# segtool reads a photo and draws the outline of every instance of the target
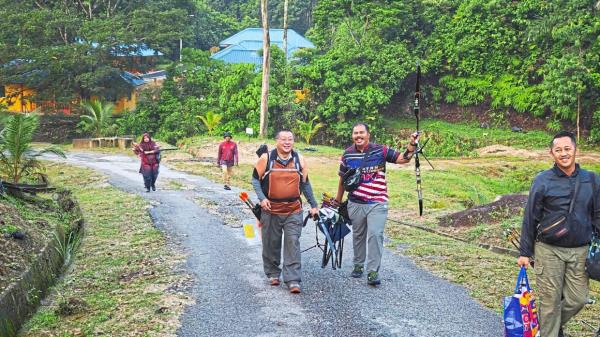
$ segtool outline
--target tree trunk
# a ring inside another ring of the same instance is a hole
[[[261,9],[263,29],[263,66],[261,102],[260,119],[260,123],[259,138],[265,138],[267,133],[268,117],[268,101],[269,85],[270,63],[270,39],[269,32],[268,9],[268,0],[261,0]]]

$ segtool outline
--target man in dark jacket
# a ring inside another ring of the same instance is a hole
[[[574,135],[569,132],[563,131],[555,135],[550,145],[550,153],[555,163],[553,168],[542,172],[536,176],[531,187],[522,226],[518,265],[528,267],[535,252],[535,272],[537,276],[537,292],[540,320],[541,336],[546,337],[563,336],[562,327],[583,308],[588,298],[589,280],[585,270],[585,260],[593,232],[593,225],[598,223],[599,216],[594,209],[594,198],[598,198],[593,188],[598,185],[598,179],[596,175],[579,167],[575,162],[576,152],[576,141]],[[571,212],[564,227],[560,227],[560,214],[568,214],[573,196],[575,197]],[[556,235],[550,237],[553,230]]]

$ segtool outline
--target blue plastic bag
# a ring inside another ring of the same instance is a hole
[[[532,290],[529,285],[525,267],[521,267],[517,281],[516,287],[513,295],[504,298],[504,315],[505,337],[540,337],[537,309]]]

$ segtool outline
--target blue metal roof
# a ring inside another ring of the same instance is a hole
[[[131,56],[141,56],[145,57],[154,56],[163,56],[164,54],[159,51],[150,48],[145,44],[133,44],[129,45],[121,44],[115,47],[112,47],[110,53],[114,56],[120,57]],[[90,42],[90,46],[95,49],[101,45],[97,42]],[[77,42],[83,44],[88,43],[84,40],[79,38],[78,37]]]
[[[262,59],[257,52],[263,48],[263,33],[262,28],[247,28],[220,42],[220,46],[226,48],[210,56],[211,58],[221,60],[228,63],[249,63],[258,65],[262,65]],[[292,29],[288,29],[288,37],[287,56],[290,57],[297,50],[301,48],[315,48],[314,44]],[[283,29],[269,29],[271,45],[275,45],[283,50]]]
[[[120,45],[112,50],[111,54],[118,57],[133,56],[140,56],[144,57],[155,56],[163,56],[164,54],[159,51],[153,49],[148,47],[144,44],[138,45],[132,44],[134,45]]]
[[[247,28],[220,42],[220,46],[225,47],[230,45],[239,44],[243,41],[257,41],[262,42],[263,38],[263,32],[262,28]],[[315,48],[314,44],[304,37],[292,29],[288,29],[287,35],[288,41],[288,48]],[[269,29],[269,32],[271,43],[281,45],[283,44],[283,29]]]
[[[131,85],[136,87],[144,84],[145,83],[144,79],[138,76],[126,71],[122,71],[120,75],[125,81]]]
[[[216,53],[211,56],[212,59],[221,60],[227,63],[248,63],[257,65],[262,67],[262,57],[258,54],[256,50],[250,50],[240,46],[236,45],[232,45]]]
[[[160,71],[155,71],[138,75],[143,79],[149,79],[162,78],[166,78],[167,74],[168,73],[164,70],[158,70]]]

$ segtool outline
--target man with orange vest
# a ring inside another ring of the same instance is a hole
[[[261,155],[254,169],[252,183],[262,208],[261,223],[261,232],[263,247],[262,257],[264,270],[272,287],[280,284],[279,278],[281,273],[290,293],[301,293],[301,261],[300,238],[303,225],[301,193],[305,195],[311,207],[310,213],[313,217],[318,214],[317,203],[313,194],[311,185],[308,179],[308,171],[306,163],[303,157],[293,150],[294,136],[292,132],[287,130],[277,132],[276,141],[276,149]],[[282,241],[282,233],[283,237],[283,268],[280,268]]]

